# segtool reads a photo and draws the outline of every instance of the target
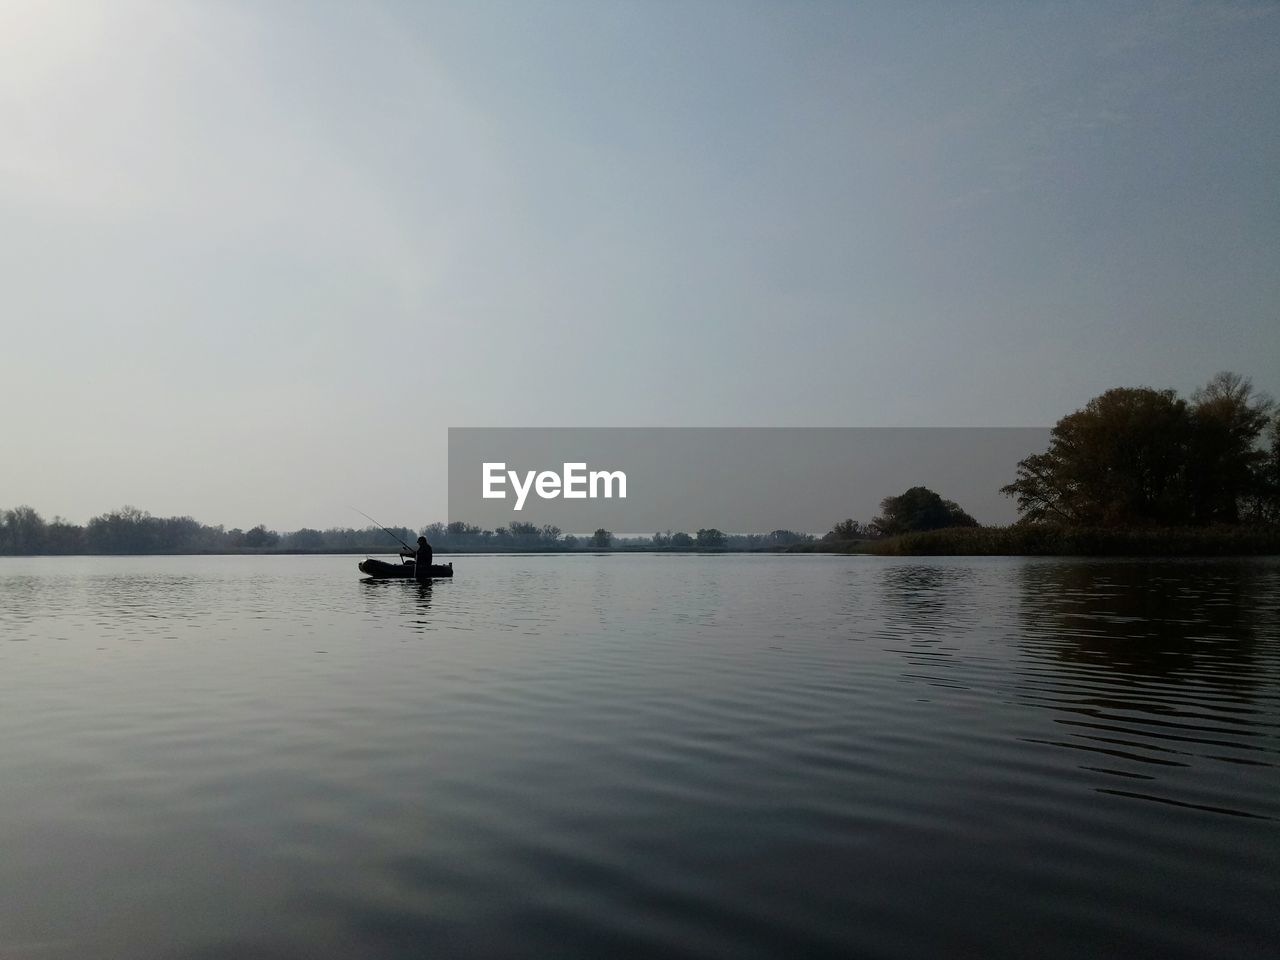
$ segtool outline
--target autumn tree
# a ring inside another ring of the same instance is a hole
[[[1192,420],[1185,479],[1190,520],[1197,523],[1217,522],[1236,523],[1241,519],[1241,510],[1266,492],[1268,451],[1259,442],[1270,424],[1275,406],[1270,397],[1255,391],[1250,380],[1235,373],[1222,372],[1192,395],[1189,411]]]
[[[47,526],[45,521],[35,509],[29,506],[21,506],[11,509],[0,511],[0,553],[11,554],[32,554],[44,552]]]
[[[918,486],[909,489],[900,495],[887,497],[881,503],[882,514],[871,522],[882,535],[889,536],[905,533],[954,527],[972,527],[978,525],[976,520],[953,501],[944,499],[928,487]]]
[[[1276,407],[1269,397],[1255,392],[1248,378],[1221,372],[1187,402],[1170,390],[1119,388],[1109,390],[1061,420],[1052,428],[1049,449],[1019,462],[1016,480],[1001,491],[1015,498],[1024,521],[1097,526],[1173,525],[1239,522],[1243,512],[1264,515],[1277,494],[1269,479],[1269,455],[1261,442]]]
[[[853,519],[849,518],[835,523],[831,530],[822,539],[829,541],[843,541],[872,538],[878,535],[878,531],[872,526]]]
[[[724,547],[725,543],[725,534],[721,531],[715,528],[702,528],[697,531],[695,538],[695,543],[699,548],[708,549],[719,549]]]

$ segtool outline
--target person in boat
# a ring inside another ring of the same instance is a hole
[[[402,549],[399,554],[403,557],[412,557],[415,561],[415,579],[422,581],[430,579],[433,551],[425,536],[418,536],[417,541],[417,550]]]

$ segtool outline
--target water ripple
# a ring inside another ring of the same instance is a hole
[[[456,557],[457,579],[433,585],[360,581],[352,558],[100,558],[0,560],[0,783],[0,956],[65,958],[590,957],[982,957],[1077,956],[1260,957],[1279,940],[1276,823],[1280,818],[1280,563],[748,557]]]

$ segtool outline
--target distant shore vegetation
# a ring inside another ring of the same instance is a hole
[[[438,552],[595,552],[615,550],[708,551],[777,549],[818,542],[813,534],[779,529],[766,534],[731,534],[709,527],[692,532],[666,531],[647,536],[619,536],[602,528],[585,535],[567,534],[558,527],[517,521],[491,531],[466,522],[434,523],[419,528],[339,527],[278,532],[259,525],[247,530],[202,524],[189,516],[160,518],[131,505],[96,516],[83,526],[55,517],[48,521],[28,505],[0,511],[0,555],[146,555],[276,553],[393,553],[401,547],[393,537],[411,544],[421,532]]]
[[[1015,478],[1000,491],[1016,500],[1020,519],[1009,526],[982,526],[957,503],[922,485],[883,499],[880,515],[868,521],[844,519],[823,536],[783,529],[746,535],[705,527],[692,532],[667,530],[647,536],[619,536],[602,528],[585,535],[568,534],[555,526],[515,521],[493,530],[460,521],[430,524],[420,528],[341,527],[277,532],[260,525],[247,530],[206,525],[188,516],[162,518],[129,506],[94,517],[84,526],[56,517],[47,521],[29,505],[0,510],[0,555],[247,553],[385,553],[399,549],[392,536],[408,542],[424,534],[437,552],[768,551],[862,553],[885,555],[1214,555],[1280,553],[1280,416],[1276,402],[1237,373],[1220,373],[1185,400],[1171,390],[1115,387],[1055,424],[1048,448],[1019,462]]]
[[[1006,527],[981,527],[958,506],[919,486],[882,502],[883,515],[865,525],[849,519],[837,524],[815,549],[895,555],[1214,555],[1280,553],[1280,418],[1275,401],[1238,374],[1223,372],[1185,400],[1171,390],[1120,388],[1109,390],[1054,425],[1048,449],[1019,462],[1015,479],[1000,491],[1016,499],[1020,520]]]
[[[792,548],[792,552],[815,552],[893,556],[1011,556],[1200,557],[1280,554],[1280,528],[1244,526],[1115,529],[1091,527],[1065,527],[1048,524],[952,528],[908,533],[893,537],[854,541],[828,541]]]

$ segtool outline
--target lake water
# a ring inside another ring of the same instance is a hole
[[[0,958],[612,958],[1263,957],[1280,943],[1280,568],[1276,559],[1178,562],[618,555],[454,558],[458,577],[425,590],[409,582],[361,582],[352,557],[0,558]]]

